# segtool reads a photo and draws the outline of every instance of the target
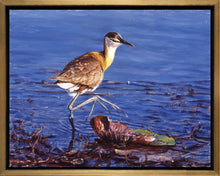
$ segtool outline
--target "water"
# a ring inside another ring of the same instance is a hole
[[[203,162],[207,164],[211,162],[210,153],[211,120],[210,109],[210,16],[210,10],[10,10],[10,88],[10,126],[14,120],[24,119],[27,130],[39,129],[42,125],[44,135],[56,135],[50,141],[53,146],[65,150],[68,146],[71,139],[71,130],[68,118],[69,113],[67,107],[71,99],[65,91],[53,85],[53,81],[49,80],[56,72],[61,71],[66,64],[73,59],[89,51],[101,51],[103,47],[103,37],[107,32],[115,31],[121,34],[123,38],[136,46],[135,48],[128,46],[120,46],[117,50],[115,59],[112,65],[105,73],[104,81],[95,92],[105,94],[107,99],[116,104],[128,114],[128,119],[112,110],[112,114],[108,114],[100,105],[96,104],[93,116],[101,114],[107,115],[114,121],[121,122],[132,128],[150,128],[151,131],[166,135],[176,136],[177,144],[175,150],[194,144],[193,140],[178,141],[179,137],[189,136],[194,126],[202,124],[196,136],[206,139],[206,146],[186,151],[195,162]],[[76,136],[80,133],[85,139],[91,131],[90,140],[93,141],[96,137],[88,121],[84,122],[92,105],[88,105],[81,110],[76,110],[74,119],[77,132]],[[80,101],[89,97],[81,95]],[[77,144],[75,149],[81,149]]]

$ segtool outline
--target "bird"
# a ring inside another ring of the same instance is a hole
[[[118,112],[120,111],[124,113],[125,112],[116,105],[101,97],[97,95],[95,95],[92,97],[75,106],[74,104],[78,97],[86,92],[92,92],[96,90],[96,89],[101,83],[103,79],[104,73],[110,66],[112,64],[115,57],[116,50],[119,46],[123,44],[128,45],[134,47],[134,45],[124,40],[119,33],[115,32],[108,32],[104,37],[104,50],[99,52],[89,52],[82,55],[69,62],[58,76],[52,77],[49,79],[57,81],[54,83],[61,88],[65,89],[72,98],[71,102],[69,103],[68,108],[70,112],[69,120],[73,130],[75,130],[73,119],[73,111],[88,104],[88,103],[93,102],[93,104],[87,119],[91,116],[94,108],[95,102],[97,102],[105,109],[110,113],[109,109],[101,102],[104,102],[112,106],[112,108]]]

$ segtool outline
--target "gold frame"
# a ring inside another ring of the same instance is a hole
[[[0,68],[1,72],[0,77],[0,134],[0,176],[7,175],[24,175],[22,176],[31,175],[77,175],[81,176],[86,175],[134,175],[134,174],[140,176],[149,174],[150,175],[173,175],[177,176],[188,175],[196,175],[201,176],[205,175],[214,176],[219,175],[219,106],[219,74],[220,76],[219,67],[219,14],[220,8],[219,4],[220,0],[156,0],[158,1],[150,0],[112,0],[110,1],[104,0],[39,0],[0,0]],[[6,115],[7,111],[6,106],[6,93],[7,89],[6,82],[7,71],[6,62],[6,14],[6,6],[36,6],[38,5],[44,6],[75,5],[133,5],[166,6],[210,6],[214,6],[214,65],[214,124],[213,123],[214,129],[214,170],[170,170],[166,169],[150,170],[128,170],[122,169],[118,170],[96,169],[76,169],[72,170],[68,169],[41,169],[34,170],[22,169],[16,169],[6,170]]]

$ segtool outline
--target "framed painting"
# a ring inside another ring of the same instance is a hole
[[[218,175],[219,167],[219,109],[219,43],[219,1],[190,2],[184,1],[158,1],[158,3],[137,1],[119,2],[88,2],[84,4],[80,2],[58,1],[12,1],[1,1],[1,81],[3,85],[1,89],[1,157],[0,173],[4,175],[48,175],[52,174],[65,175],[131,175],[135,174],[144,175],[148,174],[157,175]]]

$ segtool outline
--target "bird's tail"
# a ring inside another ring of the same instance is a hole
[[[48,78],[51,80],[55,80],[54,84],[56,84],[60,81],[57,79],[57,76],[53,77]]]
[[[57,80],[57,76],[55,76],[53,77],[48,78],[51,80]]]

